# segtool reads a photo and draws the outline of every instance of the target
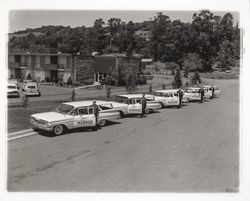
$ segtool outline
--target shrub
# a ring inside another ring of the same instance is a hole
[[[50,77],[45,77],[45,82],[51,82],[51,81]]]
[[[27,80],[31,80],[31,74],[29,73],[26,78]]]
[[[178,88],[182,86],[181,72],[180,69],[177,69],[174,79],[174,81],[172,83],[173,88]]]
[[[67,84],[70,85],[72,85],[73,81],[72,83],[72,79],[70,75],[67,81]]]
[[[199,83],[200,84],[202,82],[198,71],[196,71],[192,79],[192,84],[196,84]]]

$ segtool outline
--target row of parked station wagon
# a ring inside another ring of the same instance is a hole
[[[84,101],[66,102],[59,105],[54,111],[50,112],[40,113],[31,115],[30,122],[34,129],[39,129],[48,131],[52,131],[54,135],[61,135],[67,130],[84,127],[95,128],[97,124],[101,127],[105,126],[108,121],[113,121],[120,118],[123,118],[129,115],[137,115],[142,113],[142,94],[124,94],[122,95],[117,95],[113,101],[96,100],[96,104],[99,109],[99,117],[96,123],[96,118],[94,114],[93,101]],[[147,102],[145,112],[147,114],[160,109],[164,107],[178,107],[180,102],[178,90],[182,89],[167,89],[163,90],[155,90],[154,95],[150,94],[144,94]],[[183,95],[182,102],[187,103],[191,101],[200,101],[201,99],[200,87],[190,87],[182,91]],[[201,86],[205,90],[204,97],[206,99],[212,98],[212,86]],[[215,97],[220,95],[220,91],[218,87],[214,86],[214,95]]]

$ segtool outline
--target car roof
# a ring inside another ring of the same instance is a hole
[[[172,92],[176,92],[180,90],[181,89],[167,89],[163,90],[157,90],[154,92],[167,93]]]
[[[186,89],[198,90],[202,88],[197,87],[190,87]]]
[[[81,101],[69,102],[65,102],[61,104],[65,104],[70,105],[74,107],[78,107],[91,106],[93,104],[93,100],[89,100],[85,101]],[[111,102],[100,100],[96,100],[96,105],[98,105],[107,104]]]
[[[24,84],[26,85],[24,86],[29,86],[34,85],[32,86],[36,85],[37,87],[37,83],[35,82],[29,82]]]
[[[121,95],[116,95],[119,97],[132,98],[142,98],[142,94],[125,94]],[[146,94],[145,93],[145,97],[153,96],[154,95]]]

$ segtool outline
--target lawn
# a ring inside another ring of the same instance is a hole
[[[238,79],[238,75],[237,75],[233,72],[229,73],[217,71],[214,71],[210,73],[200,73],[200,76],[204,78],[215,79]]]

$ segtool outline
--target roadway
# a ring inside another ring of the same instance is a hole
[[[8,141],[8,191],[67,191],[144,192],[236,192],[239,184],[239,80],[216,80],[212,81],[221,88],[222,97],[203,103],[191,103],[180,109],[173,108],[160,110],[143,118],[132,117],[121,119],[95,132],[88,130],[77,130],[61,136],[53,137],[46,133],[33,133],[29,135],[29,131],[23,133],[26,137],[15,139]]]

